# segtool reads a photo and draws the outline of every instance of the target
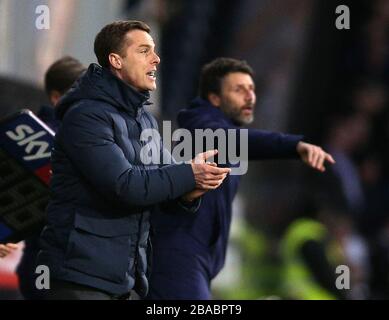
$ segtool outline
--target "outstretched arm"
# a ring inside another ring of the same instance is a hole
[[[248,129],[244,129],[231,124],[227,124],[226,122],[221,120],[220,122],[216,121],[211,121],[205,124],[203,129],[222,130],[231,134],[226,134],[227,145],[231,144],[230,137],[237,137],[233,140],[236,144],[236,150],[243,150],[242,148],[247,147],[248,155],[248,160],[284,159],[298,158],[299,156],[296,149],[299,142],[303,139],[303,135],[298,135],[286,134],[250,128]],[[241,138],[242,134],[247,134],[247,140]],[[247,143],[247,146],[242,146],[241,143]],[[219,151],[222,146],[218,146]],[[189,128],[193,130],[195,128]]]
[[[294,158],[298,157],[309,166],[322,172],[326,171],[324,165],[326,161],[334,165],[335,161],[331,155],[318,146],[304,142],[303,140],[303,136],[297,135],[286,134],[255,129],[243,129],[232,126],[224,126],[223,130],[236,130],[237,136],[236,142],[238,149],[241,148],[240,143],[240,138],[241,130],[248,130],[248,160],[277,159]],[[217,128],[217,123],[211,123],[210,127],[215,131]]]

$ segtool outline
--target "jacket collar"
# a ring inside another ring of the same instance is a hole
[[[149,91],[140,92],[117,77],[109,70],[101,67],[96,64],[92,64],[91,66],[93,69],[93,73],[96,77],[96,87],[112,97],[116,102],[119,105],[123,108],[130,114],[136,117],[144,105],[153,104],[147,100],[151,97]]]
[[[198,109],[200,113],[204,112],[212,116],[221,120],[225,121],[230,124],[239,126],[223,112],[220,108],[216,107],[207,100],[204,99],[200,97],[196,97],[191,101],[189,106],[189,110],[194,110]]]

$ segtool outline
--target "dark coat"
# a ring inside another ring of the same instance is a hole
[[[187,164],[161,166],[156,164],[144,165],[141,160],[141,150],[145,143],[139,140],[141,132],[146,129],[157,129],[157,124],[154,118],[142,108],[149,98],[148,92],[140,93],[117,78],[109,71],[92,63],[87,71],[61,100],[56,110],[62,124],[55,138],[52,159],[53,176],[51,182],[51,199],[47,209],[47,224],[41,235],[41,250],[38,256],[38,264],[47,265],[50,269],[50,274],[53,279],[65,280],[93,287],[114,294],[123,294],[134,288],[142,297],[147,291],[147,257],[149,233],[149,216],[157,204],[173,200],[195,188],[195,182],[191,166]],[[153,139],[150,143],[155,147],[161,147],[161,139]]]
[[[155,235],[153,239],[155,268],[158,272],[152,274],[151,281],[150,299],[166,299],[205,299],[209,298],[209,292],[200,292],[209,290],[209,281],[216,276],[224,264],[232,213],[232,202],[237,192],[240,179],[240,175],[229,175],[218,189],[207,192],[202,198],[202,203],[196,215],[178,215],[172,218],[170,213],[161,213],[152,217],[152,223],[155,230]],[[248,160],[298,158],[296,147],[302,136],[296,135],[289,135],[253,129],[248,129]],[[181,111],[178,116],[178,125],[193,132],[197,129],[209,129],[239,130],[240,128],[219,109],[202,99],[198,98],[191,103],[189,108]],[[191,279],[195,279],[200,284],[199,277],[193,276],[197,272],[202,273],[208,283],[198,287]],[[186,261],[186,268],[178,267],[184,265],[180,259],[192,259],[192,262]],[[166,279],[177,279],[168,287]],[[192,288],[192,292],[186,292],[188,287]],[[181,273],[183,276],[181,280],[177,275]],[[191,273],[190,278],[187,273]]]

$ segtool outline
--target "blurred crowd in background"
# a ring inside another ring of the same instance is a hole
[[[197,82],[201,65],[219,56],[227,56],[246,60],[256,72],[257,96],[256,117],[252,127],[305,135],[307,141],[321,145],[338,161],[323,174],[314,172],[295,161],[279,161],[251,163],[235,202],[231,241],[225,269],[214,282],[214,298],[235,299],[298,298],[285,289],[289,240],[287,236],[297,221],[316,221],[326,230],[325,245],[335,265],[343,264],[350,268],[351,285],[341,296],[347,299],[389,299],[389,150],[389,98],[387,92],[389,82],[389,0],[338,1],[332,0],[203,0],[53,1],[0,0],[0,117],[25,107],[35,111],[46,101],[41,85],[45,68],[63,55],[74,56],[86,65],[93,62],[93,38],[103,25],[117,19],[140,19],[151,25],[161,59],[158,81],[159,85],[151,111],[161,120],[175,120],[178,110],[185,107],[197,92]],[[18,252],[0,262],[0,297],[18,297],[14,291],[16,280],[9,275],[20,254]],[[35,7],[39,4],[47,4],[51,11],[51,30],[34,30]],[[339,31],[335,25],[337,5],[347,5],[350,9],[351,29]],[[315,298],[307,293],[304,298]]]

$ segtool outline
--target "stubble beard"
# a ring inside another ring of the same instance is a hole
[[[236,123],[240,125],[247,125],[251,124],[254,120],[254,114],[248,115],[244,115],[243,112],[243,108],[234,108],[230,106],[224,105],[226,106],[221,106],[221,110],[231,119]],[[248,104],[244,106],[251,106],[253,109],[254,105],[252,104]]]

